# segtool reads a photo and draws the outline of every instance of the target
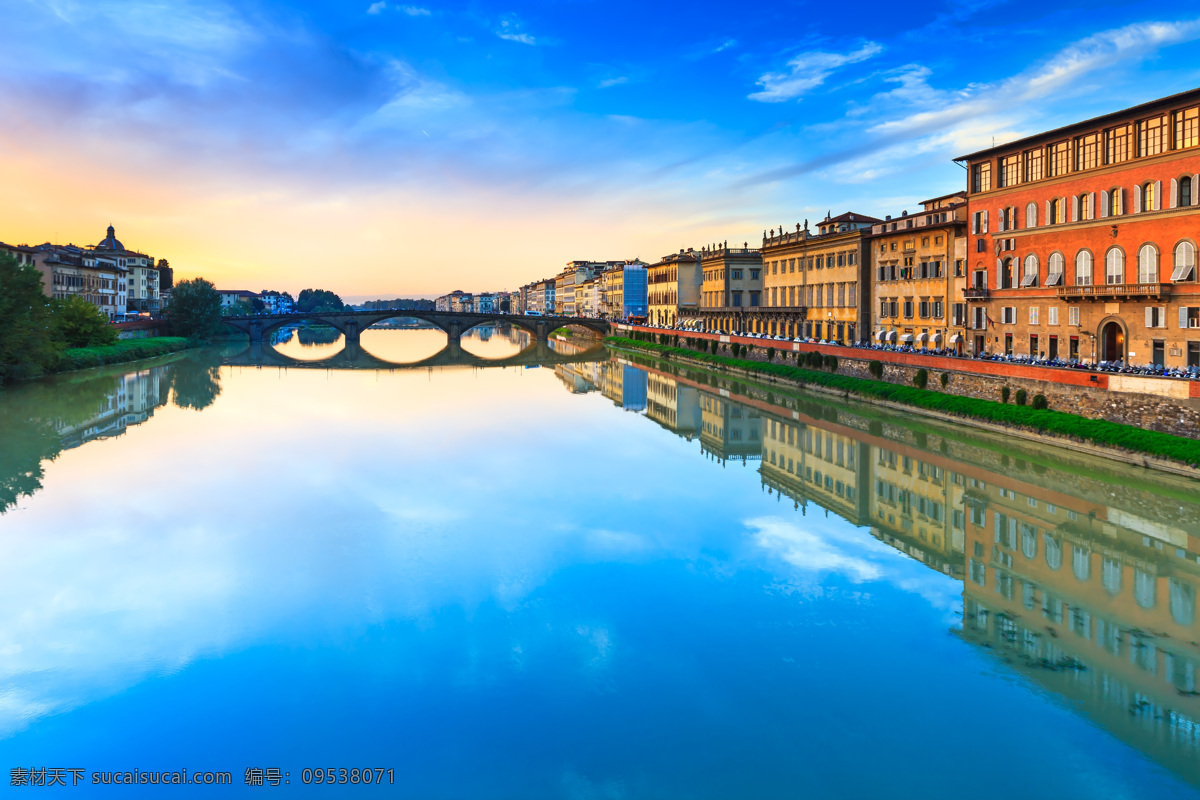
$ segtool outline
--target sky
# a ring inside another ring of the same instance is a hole
[[[850,210],[879,217],[918,208],[919,201],[963,188],[965,175],[952,159],[965,153],[1200,85],[1200,17],[1190,4],[1000,0],[840,6],[787,1],[753,8],[738,4],[480,0],[476,2],[139,0],[0,0],[5,43],[0,54],[0,242],[96,244],[110,222],[125,245],[171,261],[178,279],[203,276],[225,289],[330,289],[350,299],[509,290],[556,273],[570,259],[644,259],[718,242],[759,244],[763,231]]]

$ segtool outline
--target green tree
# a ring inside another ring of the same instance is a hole
[[[78,296],[73,296],[65,300],[51,302],[55,330],[62,342],[69,348],[95,347],[113,345],[117,340],[117,334],[107,318],[98,307]]]
[[[213,284],[202,278],[177,282],[172,290],[166,313],[175,334],[205,341],[212,340],[221,324],[221,299]]]
[[[344,308],[344,303],[338,295],[328,290],[303,289],[296,300],[296,307],[297,311],[308,313],[315,312],[340,311]]]
[[[49,301],[42,290],[42,274],[32,265],[21,265],[9,254],[0,252],[0,385],[8,381],[39,376],[52,369],[57,362],[60,346],[56,336]]]
[[[245,316],[250,315],[253,311],[253,305],[245,300],[238,300],[228,305],[222,307],[221,312],[222,316]],[[261,301],[257,301],[259,302],[261,306]]]
[[[190,351],[186,357],[171,364],[171,383],[174,404],[180,408],[187,409],[202,410],[212,404],[221,392],[219,365],[211,352]]]

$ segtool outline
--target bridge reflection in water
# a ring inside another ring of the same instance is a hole
[[[1025,679],[1059,695],[1106,730],[1200,787],[1200,631],[1195,623],[1200,582],[1200,495],[1194,482],[1059,451],[1024,449],[996,437],[904,419],[872,408],[774,390],[668,364],[642,360],[559,366],[559,377],[571,392],[599,391],[623,408],[641,408],[647,419],[698,445],[707,457],[758,471],[764,491],[790,503],[797,514],[835,513],[912,558],[962,584],[963,622],[955,633]]]
[[[227,353],[222,360],[223,365],[238,366],[365,370],[396,370],[441,367],[532,367],[592,361],[607,358],[607,351],[597,339],[585,339],[578,343],[553,338],[547,341],[537,340],[532,334],[515,326],[499,324],[493,326],[477,327],[465,336],[469,344],[472,334],[483,342],[493,339],[501,339],[510,344],[516,352],[506,356],[490,357],[474,353],[464,346],[461,339],[448,339],[444,347],[435,353],[412,361],[393,361],[371,352],[371,347],[379,348],[380,336],[412,336],[404,328],[389,330],[375,328],[362,332],[368,343],[349,341],[335,332],[329,337],[315,336],[312,343],[335,348],[342,341],[341,348],[327,356],[314,358],[298,358],[267,342],[252,342],[239,351]],[[286,334],[282,338],[285,342],[291,337]],[[296,336],[304,345],[303,336]],[[326,347],[314,347],[319,351]]]

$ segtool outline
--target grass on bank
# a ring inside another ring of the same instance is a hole
[[[149,338],[118,340],[114,345],[65,349],[61,354],[55,372],[62,372],[144,359],[165,355],[194,346],[193,341],[183,337],[154,337]]]
[[[683,357],[718,366],[730,367],[785,379],[803,385],[820,386],[910,406],[1068,437],[1104,446],[1110,446],[1200,466],[1200,441],[1104,420],[1090,419],[1060,411],[1039,409],[931,391],[879,381],[824,372],[792,366],[730,357],[622,337],[606,337],[605,343],[615,346]]]

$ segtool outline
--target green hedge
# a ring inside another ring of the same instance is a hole
[[[119,340],[116,344],[108,346],[67,349],[61,353],[56,371],[61,372],[132,361],[164,355],[194,346],[190,339],[179,337],[154,337],[152,338]]]
[[[1045,433],[1070,437],[1100,445],[1118,447],[1200,467],[1200,441],[1103,420],[1090,419],[1059,411],[998,403],[991,401],[940,393],[873,380],[820,372],[782,364],[770,364],[696,352],[636,341],[621,337],[609,337],[604,341],[615,346],[648,350],[668,355],[684,356],[717,366],[732,367],[786,379],[802,385],[820,386],[939,412],[975,418],[999,424],[1017,426]]]

